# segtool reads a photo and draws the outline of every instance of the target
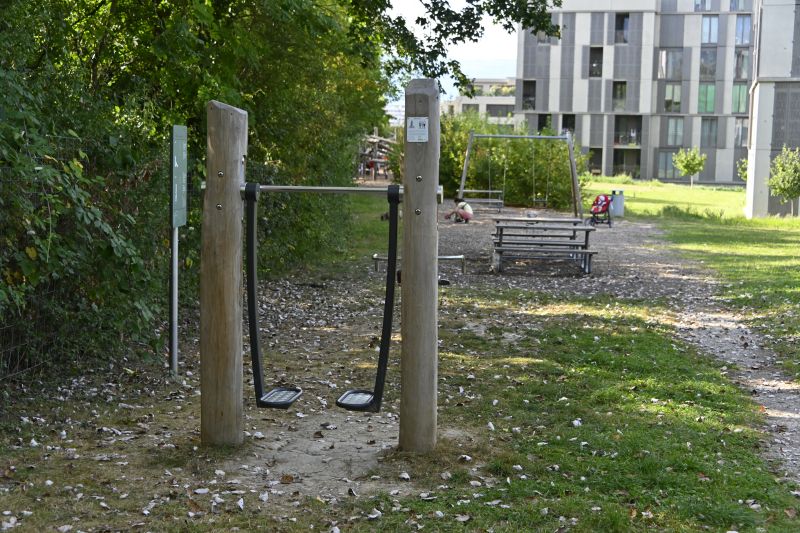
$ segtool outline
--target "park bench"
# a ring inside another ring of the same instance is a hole
[[[466,260],[464,255],[438,255],[438,261],[459,261],[461,264],[461,268],[462,274],[466,274]],[[379,269],[379,263],[387,261],[387,257],[375,253],[372,257],[374,264],[374,269],[377,273]]]
[[[577,263],[585,274],[591,273],[591,261],[596,252],[589,249],[589,236],[596,228],[582,225],[578,219],[567,219],[562,223],[555,223],[551,220],[527,219],[522,220],[506,221],[497,221],[493,241],[493,257],[492,266],[496,272],[502,272],[503,259],[516,258],[554,260],[571,260]]]

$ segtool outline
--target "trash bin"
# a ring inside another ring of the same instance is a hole
[[[612,217],[624,217],[624,190],[612,190],[612,202],[610,208],[610,210]]]

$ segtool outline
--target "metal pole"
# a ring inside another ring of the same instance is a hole
[[[573,212],[575,217],[583,217],[583,209],[580,186],[577,171],[574,150],[574,144],[572,136],[568,131],[566,137],[568,148],[570,169],[572,181],[573,203]]]
[[[405,94],[406,126],[405,147],[403,247],[403,272],[401,318],[402,349],[401,358],[401,394],[399,446],[401,450],[422,453],[435,449],[437,437],[438,321],[438,268],[437,261],[438,251],[437,208],[435,198],[439,180],[440,131],[438,83],[432,79],[419,79],[410,81]]]
[[[171,252],[172,256],[171,267],[170,291],[171,295],[170,302],[170,371],[173,377],[178,376],[178,253],[179,231],[179,227],[173,227],[171,238]]]
[[[459,193],[459,198],[463,199],[464,195],[465,184],[467,173],[470,156],[473,143],[474,136],[474,132],[470,131],[468,140],[467,149],[465,155],[464,165],[462,171]]]

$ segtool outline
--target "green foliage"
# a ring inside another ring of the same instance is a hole
[[[736,162],[736,169],[738,177],[743,181],[747,183],[748,177],[748,158],[742,158]]]
[[[675,167],[683,177],[693,176],[699,173],[703,170],[707,158],[707,154],[701,154],[696,146],[690,149],[681,149],[672,156],[673,163]]]
[[[772,161],[770,167],[770,176],[768,184],[774,194],[780,197],[782,204],[800,197],[800,147],[793,150],[784,145],[780,153]]]
[[[168,277],[168,167],[164,166],[170,124],[183,123],[189,127],[190,191],[198,191],[204,172],[206,101],[217,98],[249,112],[249,179],[298,184],[344,184],[352,182],[354,154],[362,133],[386,122],[382,109],[388,82],[381,76],[378,44],[353,48],[346,8],[307,0],[143,3],[46,0],[36,2],[8,1],[0,27],[0,254],[0,322],[13,325],[20,339],[54,334],[72,341],[60,356],[115,354],[130,347],[131,338],[153,351],[157,346]],[[273,198],[263,203],[261,232],[272,234],[261,249],[263,269],[272,272],[344,244],[347,214],[341,203],[312,198]],[[193,302],[199,255],[200,200],[193,196],[182,240],[184,298]]]
[[[533,206],[545,201],[550,208],[563,209],[572,206],[572,189],[567,144],[560,141],[520,139],[474,139],[467,174],[466,188],[504,190],[506,203],[510,205]],[[502,126],[490,123],[485,118],[473,113],[442,116],[441,133],[440,182],[444,186],[446,196],[454,196],[459,188],[466,150],[470,131],[488,134],[509,133]],[[580,148],[576,146],[575,151],[579,175],[585,173],[587,156],[580,153]],[[519,135],[528,134],[525,125],[513,133]],[[555,135],[550,128],[541,131],[542,135]]]

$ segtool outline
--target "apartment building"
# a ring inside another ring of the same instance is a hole
[[[476,78],[472,83],[475,93],[473,97],[461,96],[442,102],[441,107],[441,114],[459,114],[467,112],[473,112],[485,115],[490,123],[507,125],[512,129],[515,122],[515,104],[516,79],[512,78]]]
[[[769,169],[773,157],[779,153],[784,145],[793,148],[800,146],[800,0],[759,0],[756,4],[754,15],[755,27],[754,80],[752,86],[751,127],[749,143],[747,198],[745,213],[749,218],[790,212],[790,207],[771,195],[768,186]],[[800,208],[796,199],[794,213],[800,212]]]
[[[672,155],[682,147],[699,147],[707,156],[706,166],[699,178],[700,182],[741,183],[736,172],[736,161],[747,158],[749,88],[752,80],[754,0],[564,0],[561,8],[553,9],[553,22],[561,27],[560,39],[525,31],[519,31],[515,111],[526,119],[531,130],[539,130],[549,122],[557,130],[571,130],[584,150],[591,149],[590,171],[608,175],[626,173],[638,178],[682,181],[672,162]]]

